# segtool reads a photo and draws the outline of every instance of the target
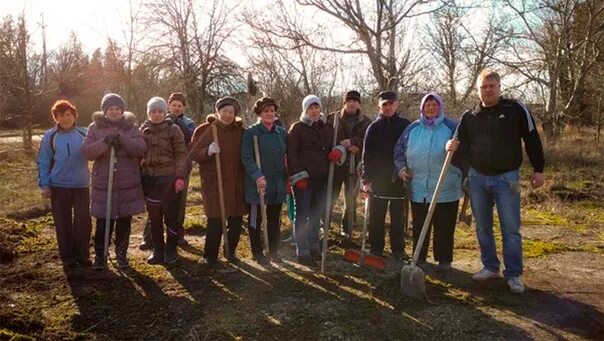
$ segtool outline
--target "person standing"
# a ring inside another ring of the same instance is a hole
[[[404,212],[404,201],[405,192],[402,181],[398,177],[395,171],[393,158],[395,146],[401,135],[410,122],[406,119],[399,116],[398,110],[399,104],[396,94],[390,91],[383,91],[378,94],[378,105],[379,113],[377,118],[369,125],[365,137],[362,158],[362,175],[363,191],[368,197],[370,210],[369,225],[369,231],[370,253],[375,256],[383,257],[386,213],[390,210],[390,245],[393,257],[400,259],[406,258],[404,247],[403,220]]]
[[[246,201],[250,206],[250,210],[248,231],[253,257],[260,264],[269,264],[264,252],[268,253],[273,261],[279,261],[278,253],[280,242],[280,216],[282,205],[286,199],[286,192],[287,172],[285,167],[286,145],[287,134],[284,128],[276,124],[276,112],[278,107],[274,99],[267,97],[262,97],[255,102],[253,109],[258,116],[258,122],[247,129],[244,134],[241,149],[241,159],[246,172],[245,183],[245,191]],[[261,228],[262,220],[259,193],[263,193],[267,217],[267,228],[269,243],[269,250],[263,251],[262,234]],[[259,153],[261,162],[261,170],[257,166],[254,147],[254,137],[257,137]]]
[[[242,216],[248,212],[244,194],[244,170],[241,160],[241,143],[245,129],[244,129],[241,118],[236,115],[240,112],[240,104],[235,98],[228,96],[219,99],[215,105],[216,114],[207,116],[207,122],[198,127],[193,134],[190,148],[191,154],[191,159],[199,164],[203,204],[208,226],[206,235],[204,255],[200,262],[211,267],[217,265],[218,256],[222,233],[222,222],[219,197],[219,186],[216,165],[216,154],[220,155],[222,178],[222,186],[226,216],[229,262],[237,264],[236,248],[238,244],[242,227]],[[212,130],[212,125],[216,126],[218,142],[214,141]]]
[[[86,129],[76,126],[78,111],[73,104],[65,100],[60,100],[55,102],[51,109],[51,113],[55,122],[56,126],[45,132],[42,138],[37,159],[39,187],[43,198],[50,198],[52,211],[60,257],[63,264],[67,268],[91,266],[89,247],[92,226],[89,207],[90,199],[89,188],[90,174],[87,161],[80,150],[86,134]]]
[[[394,156],[395,170],[399,177],[410,186],[410,198],[413,221],[413,244],[415,250],[446,155],[445,145],[452,137],[457,127],[458,122],[445,117],[443,101],[437,93],[429,93],[423,97],[420,106],[420,117],[406,128],[395,147]],[[419,256],[419,264],[425,263],[428,250],[432,225],[434,228],[433,252],[440,270],[450,270],[453,257],[454,233],[456,224],[459,201],[462,194],[462,170],[456,166],[458,160],[453,160],[454,164],[449,167],[447,175],[443,183],[441,192]]]
[[[180,197],[185,186],[186,164],[186,146],[182,132],[172,120],[166,117],[167,104],[162,97],[152,97],[147,104],[147,114],[149,119],[144,122],[140,129],[148,147],[144,157],[141,162],[143,187],[153,243],[153,254],[146,260],[150,264],[172,264],[176,262],[178,257],[177,249],[178,231],[178,214],[181,201]],[[164,221],[166,225],[167,240],[164,242]]]
[[[335,168],[333,186],[332,207],[337,202],[342,185],[344,185],[345,208],[341,223],[342,228],[339,234],[349,237],[352,231],[352,226],[348,226],[349,220],[349,215],[354,215],[356,211],[356,193],[354,188],[357,178],[356,172],[357,166],[361,160],[364,136],[368,127],[371,123],[371,120],[361,112],[361,96],[358,91],[352,90],[346,93],[344,97],[343,107],[338,111],[331,113],[328,117],[328,122],[333,125],[335,115],[339,115],[339,124],[337,134],[337,142],[347,149],[348,156],[343,166]],[[354,173],[350,174],[350,164],[354,157]]]
[[[333,162],[340,165],[345,161],[346,150],[343,146],[339,145],[332,149],[334,130],[333,126],[327,122],[327,118],[321,111],[321,102],[318,96],[308,95],[302,101],[302,113],[299,120],[291,126],[287,141],[287,156],[288,170],[294,193],[295,205],[295,217],[294,228],[297,262],[311,268],[317,268],[321,257],[319,234],[321,214],[325,208],[326,203],[329,163]]]
[[[531,184],[536,189],[544,184],[543,172],[545,163],[542,145],[533,116],[522,102],[501,97],[500,74],[490,70],[483,70],[477,81],[477,87],[480,103],[472,110],[465,113],[462,118],[458,130],[458,141],[452,140],[448,142],[448,148],[455,150],[468,160],[470,166],[467,179],[467,188],[471,201],[472,212],[476,220],[477,237],[480,247],[483,269],[473,275],[474,281],[482,281],[500,277],[500,265],[493,233],[493,205],[497,208],[502,237],[504,269],[503,274],[507,284],[513,293],[523,293],[525,289],[521,276],[523,271],[522,240],[520,232],[520,201],[519,168],[522,162],[522,141],[533,169]]]
[[[147,150],[146,142],[136,125],[136,116],[129,112],[125,112],[126,103],[118,94],[110,93],[102,97],[101,106],[102,112],[95,112],[92,117],[93,121],[90,125],[81,149],[82,153],[87,160],[93,161],[92,176],[92,191],[91,214],[96,217],[95,246],[95,260],[93,265],[94,269],[104,269],[107,261],[104,257],[104,245],[108,187],[111,146],[115,151],[115,164],[112,187],[110,228],[112,232],[115,226],[115,251],[118,268],[125,268],[129,266],[127,258],[132,216],[144,211],[145,205],[142,187],[139,161]]]

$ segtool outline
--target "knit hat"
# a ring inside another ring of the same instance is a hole
[[[256,101],[253,107],[253,111],[257,114],[255,115],[260,115],[260,114],[265,107],[270,106],[274,106],[275,110],[275,112],[278,108],[278,106],[274,99],[266,96],[261,98]]]
[[[173,92],[168,98],[168,103],[170,103],[173,101],[179,101],[184,105],[182,106],[186,106],[186,100],[185,95],[179,92]]]
[[[101,103],[101,108],[104,114],[105,112],[106,114],[107,109],[112,106],[118,106],[122,111],[122,112],[126,110],[126,104],[123,98],[117,94],[113,93],[108,93],[102,98]]]
[[[355,90],[347,91],[344,97],[344,103],[349,100],[355,100],[359,102],[360,104],[361,100],[361,96],[359,92]]]
[[[220,98],[215,104],[215,108],[217,112],[218,111],[223,107],[229,105],[233,106],[235,109],[235,114],[237,115],[240,111],[241,107],[239,102],[238,101],[238,100],[233,97],[229,96],[228,96]]]
[[[163,98],[159,97],[153,97],[148,101],[147,106],[147,114],[154,110],[158,110],[158,109],[165,113],[167,112],[167,106],[166,102]]]
[[[305,114],[310,106],[313,104],[317,104],[321,107],[322,107],[320,99],[315,95],[308,95],[303,99],[302,104],[303,112],[301,113]]]

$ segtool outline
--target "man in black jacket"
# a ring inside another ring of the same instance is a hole
[[[335,168],[333,184],[332,208],[338,200],[342,184],[344,184],[345,194],[345,210],[342,219],[342,226],[341,235],[349,237],[352,231],[352,226],[348,226],[349,215],[356,213],[356,193],[354,187],[356,183],[356,166],[360,163],[361,155],[365,133],[368,127],[371,123],[371,119],[361,112],[361,94],[357,91],[353,90],[347,92],[344,97],[343,106],[341,110],[331,113],[328,117],[328,122],[333,125],[335,115],[339,115],[339,122],[337,134],[337,139],[338,143],[346,148],[348,156],[344,165]],[[352,159],[354,159],[354,169],[352,175],[350,171],[350,164]]]
[[[406,257],[404,250],[403,219],[404,211],[403,201],[405,193],[402,182],[395,173],[394,169],[393,154],[394,148],[401,134],[410,123],[407,119],[400,117],[397,110],[399,105],[396,94],[390,91],[383,91],[378,96],[378,107],[380,111],[376,120],[369,125],[365,136],[362,160],[362,173],[363,191],[369,195],[370,215],[369,227],[370,253],[376,256],[383,256],[385,221],[386,212],[390,203],[390,216],[391,224],[389,233],[392,254],[395,258],[402,259]]]
[[[480,246],[483,269],[472,276],[474,280],[481,281],[500,277],[500,263],[493,234],[493,205],[497,206],[503,243],[503,258],[505,266],[503,274],[511,291],[515,293],[524,293],[524,286],[520,277],[522,273],[522,240],[520,232],[520,203],[519,168],[522,162],[522,140],[534,171],[532,177],[532,187],[537,188],[544,184],[544,158],[542,144],[533,118],[525,105],[518,101],[500,97],[500,76],[495,72],[485,70],[480,74],[477,84],[478,92],[481,102],[474,110],[465,113],[458,128],[458,143],[450,140],[448,145],[458,146],[458,153],[470,163],[466,187],[471,200],[473,214],[476,220],[477,236]]]

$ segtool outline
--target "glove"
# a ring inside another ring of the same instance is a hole
[[[370,183],[366,183],[362,185],[361,193],[363,198],[367,199],[373,192],[372,187]]]
[[[212,155],[220,153],[220,148],[216,142],[213,142],[209,145],[208,150],[208,156],[212,156]]]
[[[288,194],[292,194],[292,188],[291,183],[289,177],[286,177],[285,187],[286,189],[286,193]]]
[[[177,178],[174,185],[175,185],[175,192],[178,193],[184,190],[185,186],[185,182],[184,179],[180,178]]]
[[[351,153],[356,155],[357,154],[360,152],[360,148],[356,146],[352,145],[346,149]]]
[[[338,162],[341,156],[342,156],[342,152],[340,150],[336,149],[333,149],[328,155],[328,157],[329,161],[334,163]]]
[[[108,144],[110,146],[116,147],[117,148],[120,144],[120,134],[118,133],[113,133],[115,134],[110,134],[104,137],[104,142]]]
[[[295,183],[295,187],[298,189],[303,190],[307,188],[308,184],[308,180],[305,178],[304,178]]]
[[[51,192],[50,188],[46,187],[41,189],[41,194],[43,198],[51,198]]]
[[[264,176],[262,176],[256,180],[256,184],[258,193],[262,195],[265,193],[267,182],[266,184],[266,180]]]

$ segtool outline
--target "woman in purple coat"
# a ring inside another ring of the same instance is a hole
[[[95,112],[82,147],[82,152],[85,158],[94,162],[92,172],[92,192],[91,215],[96,218],[95,245],[95,260],[92,268],[104,269],[107,261],[104,257],[104,242],[105,226],[111,145],[115,150],[116,162],[114,168],[111,204],[111,219],[110,224],[111,230],[115,229],[115,251],[118,268],[128,268],[128,261],[126,255],[128,247],[131,228],[131,216],[144,211],[145,207],[140,174],[139,163],[147,148],[145,140],[136,125],[136,117],[131,112],[125,112],[126,106],[125,102],[119,95],[110,93],[104,96],[101,102],[102,112]]]

